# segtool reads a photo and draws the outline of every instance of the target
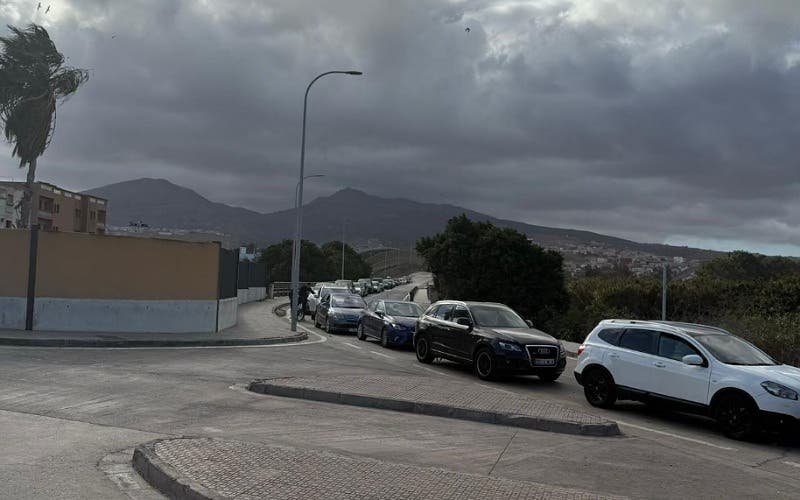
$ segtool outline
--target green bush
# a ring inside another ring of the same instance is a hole
[[[703,264],[694,278],[668,283],[667,316],[669,320],[708,324],[722,327],[749,340],[782,362],[800,364],[800,265],[792,259],[757,256],[740,251]],[[558,321],[554,332],[567,340],[582,341],[590,330],[602,319],[620,318],[646,320],[661,319],[661,280],[654,276],[636,277],[622,275],[616,274],[587,276],[570,281],[567,288],[570,296],[570,308]]]

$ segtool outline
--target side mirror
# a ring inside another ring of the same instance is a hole
[[[384,312],[380,311],[375,311],[375,314],[379,317],[384,317]]]
[[[533,328],[533,323],[529,320],[525,320],[526,325],[530,328]]]
[[[464,317],[460,317],[456,319],[456,324],[460,325],[465,327],[472,328],[473,325],[469,318]]]
[[[682,362],[687,365],[694,366],[702,366],[704,363],[703,359],[699,355],[693,354],[689,354],[691,355],[686,355],[682,357]]]

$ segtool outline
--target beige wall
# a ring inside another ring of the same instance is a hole
[[[0,296],[9,297],[27,297],[29,241],[30,237],[28,230],[0,229],[0,261],[3,265],[0,269]]]
[[[218,286],[219,246],[215,243],[192,243],[167,240],[104,236],[76,233],[40,232],[36,296],[41,297],[100,299],[156,300],[213,300],[217,298]]]

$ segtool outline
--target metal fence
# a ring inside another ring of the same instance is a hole
[[[266,287],[268,284],[268,280],[266,263],[259,263],[244,261],[238,263],[238,270],[237,283],[238,289],[244,289],[258,287]]]
[[[219,299],[237,297],[237,280],[239,261],[239,256],[238,251],[234,250],[220,249],[219,278]]]
[[[277,297],[284,296],[288,297],[290,295],[291,287],[291,282],[274,282],[269,285],[268,297],[272,298]],[[301,282],[300,285],[304,285],[313,286],[316,282]]]

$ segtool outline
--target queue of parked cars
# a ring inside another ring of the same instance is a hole
[[[734,439],[746,439],[766,425],[771,428],[800,427],[800,369],[782,364],[748,342],[720,328],[704,325],[674,322],[609,319],[602,321],[591,331],[578,349],[574,375],[590,405],[603,408],[612,408],[618,400],[633,400],[664,408],[708,416],[716,420],[724,434]],[[425,310],[413,302],[380,298],[367,302],[351,288],[337,284],[320,284],[314,324],[330,332],[354,333],[359,340],[376,339],[385,347],[411,346],[419,362],[428,364],[439,358],[470,365],[479,378],[490,381],[506,374],[535,375],[543,381],[554,382],[567,368],[567,349],[561,341],[535,327],[509,307],[496,303],[443,300],[432,304]],[[365,279],[353,284],[362,286],[372,293],[399,280]]]

